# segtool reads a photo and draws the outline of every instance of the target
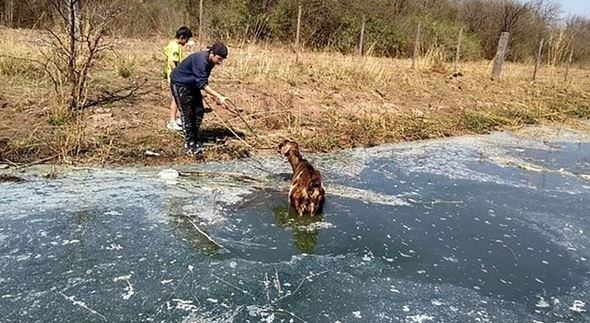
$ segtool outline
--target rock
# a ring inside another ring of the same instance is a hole
[[[159,177],[165,179],[175,179],[179,177],[180,175],[180,174],[177,170],[173,169],[165,169],[158,173],[158,175]]]
[[[17,183],[20,182],[24,182],[25,180],[19,177],[7,174],[4,174],[0,175],[0,183],[11,182]]]
[[[415,117],[421,118],[425,116],[425,115],[424,111],[417,109],[412,109],[412,115]]]
[[[150,150],[146,150],[144,154],[147,156],[154,157],[158,157],[161,155],[158,153],[154,152]]]

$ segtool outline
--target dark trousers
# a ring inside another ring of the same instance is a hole
[[[171,90],[176,104],[181,115],[182,125],[186,141],[187,147],[191,146],[197,143],[199,138],[198,133],[200,126],[202,122],[205,110],[204,111],[203,98],[200,89],[193,87],[189,87],[171,83]]]

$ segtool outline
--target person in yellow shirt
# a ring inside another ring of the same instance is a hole
[[[170,83],[170,77],[174,68],[183,60],[183,46],[187,44],[193,35],[190,29],[185,26],[181,26],[176,32],[175,39],[169,41],[169,42],[164,49],[164,53],[166,58],[166,74],[168,82]],[[169,130],[178,131],[182,130],[181,124],[177,119],[177,106],[173,97],[170,104],[170,119],[166,126]]]

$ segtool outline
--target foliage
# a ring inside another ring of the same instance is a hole
[[[454,54],[459,30],[463,27],[463,59],[494,58],[500,32],[505,29],[511,33],[507,60],[520,61],[532,60],[537,50],[541,37],[547,41],[559,26],[560,6],[551,0],[415,0],[299,0],[203,0],[204,10],[203,22],[205,39],[277,42],[290,44],[294,42],[297,25],[298,5],[302,6],[301,44],[311,49],[326,49],[337,50],[343,53],[355,53],[358,46],[363,15],[366,19],[365,42],[364,47],[371,55],[393,57],[412,57],[415,33],[418,22],[422,25],[421,52],[426,53],[431,45],[442,52],[445,60],[450,61]],[[118,5],[125,13],[112,22],[112,32],[122,36],[143,37],[147,35],[165,35],[169,37],[181,24],[192,27],[196,37],[199,24],[199,0],[94,0],[92,4],[104,6]],[[0,23],[19,28],[44,28],[53,26],[59,17],[49,4],[52,0],[33,0],[21,2],[14,0],[0,0]],[[574,49],[574,61],[581,62],[590,60],[590,19],[586,17],[569,17],[566,22],[566,33],[570,40],[566,45]]]

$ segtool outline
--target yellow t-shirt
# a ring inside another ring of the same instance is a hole
[[[170,77],[172,70],[171,63],[175,62],[178,63],[183,60],[182,53],[182,46],[175,41],[177,40],[171,40],[164,49],[164,53],[166,57],[166,76],[170,82]]]

